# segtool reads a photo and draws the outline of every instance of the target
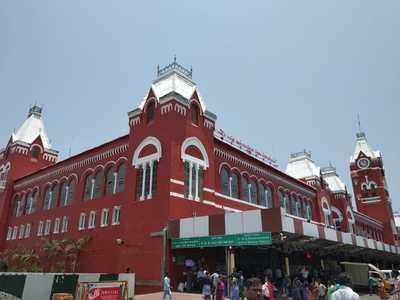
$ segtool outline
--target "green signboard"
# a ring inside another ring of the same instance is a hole
[[[186,238],[172,238],[172,249],[198,248],[213,247],[240,246],[263,245],[272,245],[272,239],[271,232],[260,232],[258,233],[234,234],[229,235],[211,236],[200,237]]]

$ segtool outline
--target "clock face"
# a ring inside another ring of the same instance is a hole
[[[359,168],[364,169],[369,167],[370,163],[370,161],[366,158],[360,158],[362,159],[358,160],[358,164],[357,162]]]

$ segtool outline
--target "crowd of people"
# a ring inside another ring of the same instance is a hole
[[[238,300],[245,299],[250,300],[254,299],[271,300],[289,299],[298,300],[359,300],[359,295],[353,291],[350,277],[344,273],[330,274],[315,270],[310,271],[304,266],[295,272],[289,277],[285,275],[282,271],[278,269],[273,272],[267,268],[262,274],[252,275],[245,279],[243,272],[235,270],[228,276],[222,272],[210,272],[204,269],[200,269],[194,273],[189,273],[185,274],[184,281],[180,282],[177,288],[178,292],[192,292],[201,293],[205,300],[223,300],[227,297],[232,300]],[[376,294],[382,299],[388,299],[388,293],[382,281],[376,280],[371,277],[369,281],[369,288],[370,294]],[[164,300],[167,295],[172,300],[171,293],[170,280],[167,275],[164,281]],[[398,277],[398,286],[400,289],[400,277]]]

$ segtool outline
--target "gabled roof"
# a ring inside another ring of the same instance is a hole
[[[322,168],[321,171],[323,178],[332,192],[344,192],[346,191],[346,187],[342,180],[339,177],[337,173],[335,168],[333,166],[329,166],[329,167]]]
[[[291,176],[297,179],[303,179],[316,177],[320,177],[320,168],[316,166],[314,162],[311,157],[311,153],[304,150],[304,151],[296,153],[290,155],[289,161],[286,169],[286,173]]]
[[[34,142],[39,136],[43,144],[44,148],[51,149],[51,144],[48,138],[43,121],[41,117],[42,108],[37,106],[33,106],[29,111],[28,117],[21,126],[16,132],[12,134],[12,142],[21,141],[30,144]]]
[[[369,145],[368,141],[364,132],[359,132],[358,134],[357,132],[357,137],[355,149],[353,156],[351,156],[350,161],[351,162],[355,162],[359,156],[361,152],[365,154],[367,156],[371,158],[376,158],[381,157],[381,155],[380,151],[374,151],[370,145]]]

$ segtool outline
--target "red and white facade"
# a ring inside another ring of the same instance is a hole
[[[161,272],[170,266],[170,250],[164,234],[168,229],[169,237],[194,236],[264,231],[293,233],[393,253],[400,252],[395,245],[395,229],[391,223],[393,216],[385,178],[381,154],[370,149],[364,135],[358,134],[356,150],[350,165],[357,207],[357,213],[353,208],[346,188],[332,167],[320,168],[315,165],[310,153],[304,152],[292,154],[285,172],[278,169],[274,160],[216,128],[217,115],[208,111],[195,83],[191,80],[191,73],[175,62],[158,72],[158,77],[139,106],[128,114],[128,134],[57,163],[58,152],[51,148],[44,126],[40,108],[36,106],[30,109],[28,118],[0,153],[0,215],[1,250],[17,246],[36,247],[41,238],[52,238],[92,236],[91,240],[80,256],[79,272],[101,272],[120,273],[129,268],[135,272],[139,286],[157,286],[161,277]]]

